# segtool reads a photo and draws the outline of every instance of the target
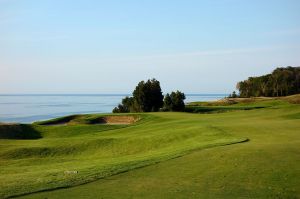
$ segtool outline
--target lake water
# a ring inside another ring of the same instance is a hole
[[[43,120],[71,114],[92,113],[110,113],[115,106],[117,106],[126,95],[99,94],[87,95],[77,95],[72,95],[0,95],[0,122],[13,122],[30,123],[39,120]],[[185,102],[200,101],[208,101],[220,99],[226,96],[226,94],[191,94],[186,96]]]

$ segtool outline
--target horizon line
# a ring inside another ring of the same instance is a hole
[[[106,95],[117,96],[130,96],[133,94],[127,93],[0,93],[0,96],[102,96]],[[226,95],[229,93],[185,93],[185,95],[222,95]]]

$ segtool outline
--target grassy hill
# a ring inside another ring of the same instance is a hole
[[[157,113],[122,115],[131,121],[120,124],[121,119],[107,119],[108,115],[82,115],[65,117],[49,121],[34,124],[30,127],[38,132],[41,138],[28,140],[18,138],[12,139],[0,139],[0,197],[4,197],[64,187],[73,187],[71,188],[26,195],[24,198],[127,198],[237,198],[296,198],[300,196],[300,155],[300,133],[300,106],[281,99],[267,99],[262,101],[255,100],[246,104],[221,105],[225,106],[263,106],[262,108],[244,109],[234,109],[220,113],[204,114],[180,113]],[[288,99],[296,102],[299,96],[295,96]],[[207,105],[214,108],[219,105]],[[193,104],[197,107],[206,106]]]

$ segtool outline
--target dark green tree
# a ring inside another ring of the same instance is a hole
[[[185,107],[184,100],[186,99],[185,94],[179,91],[175,91],[177,92],[172,92],[170,95],[172,102],[172,111],[184,111]]]
[[[237,98],[238,97],[235,91],[233,91],[231,95],[230,93],[228,97],[231,98]]]
[[[185,103],[184,102],[185,98],[185,94],[179,91],[175,91],[177,92],[171,92],[171,94],[169,94],[167,93],[164,99],[164,105],[163,110],[166,111],[184,111],[185,107]]]
[[[168,92],[164,98],[164,102],[163,111],[171,111],[172,109],[172,100]]]
[[[286,67],[281,67],[277,68],[270,74],[265,75],[257,77],[250,77],[246,80],[242,81],[237,84],[237,88],[239,91],[240,97],[256,97],[261,96],[274,97],[291,95],[300,93],[300,67],[293,67],[290,66]]]
[[[160,85],[160,82],[155,79],[151,79],[151,80],[139,82],[134,91],[133,92],[133,97],[127,97],[122,100],[122,104],[119,104],[118,107],[114,108],[113,112],[115,113],[126,112],[145,112],[158,111],[163,105],[163,97]]]
[[[146,82],[142,81],[138,84],[133,92],[133,97],[136,101],[137,107],[137,112],[145,112],[158,111],[163,105],[163,97],[160,85],[160,82],[155,79],[151,79]]]
[[[131,111],[133,107],[134,101],[133,97],[124,97],[126,98],[122,99],[122,104],[120,104],[116,107],[113,109],[113,113],[123,113],[134,112],[132,111]]]

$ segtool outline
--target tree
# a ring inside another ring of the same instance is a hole
[[[177,92],[172,92],[170,95],[168,94],[167,93],[164,99],[164,107],[163,109],[167,111],[184,111],[185,107],[185,103],[184,102],[185,98],[185,94],[179,91],[175,91]]]
[[[128,112],[125,107],[121,104],[117,104],[119,105],[113,109],[112,112],[115,113],[127,113]]]
[[[172,109],[172,100],[169,94],[168,92],[164,98],[164,105],[163,110],[166,111],[171,111]]]
[[[133,97],[124,97],[126,98],[122,99],[122,104],[120,104],[116,107],[113,109],[113,113],[125,113],[132,112],[131,110],[133,106],[134,102],[134,101]]]
[[[172,110],[175,111],[183,111],[185,108],[184,100],[186,99],[185,94],[179,91],[175,91],[177,92],[172,92],[170,96],[172,101]]]
[[[145,112],[158,111],[163,105],[163,97],[160,85],[160,82],[155,79],[151,79],[151,80],[139,82],[134,91],[133,92],[133,97],[127,97],[122,100],[122,104],[119,104],[117,108],[116,106],[113,110],[114,113],[127,112]]]
[[[237,88],[239,91],[240,97],[249,97],[268,96],[266,97],[275,96],[283,96],[295,94],[300,93],[300,67],[293,67],[289,66],[285,68],[283,67],[276,68],[271,74],[269,74],[257,77],[250,77],[246,80],[242,81],[237,84]]]
[[[231,98],[237,98],[238,97],[235,91],[233,91],[231,95],[230,93],[228,97]]]
[[[137,112],[145,112],[158,111],[163,105],[163,97],[160,85],[160,82],[155,79],[151,79],[146,82],[142,81],[138,84],[133,92],[133,97],[136,101],[137,105]]]

